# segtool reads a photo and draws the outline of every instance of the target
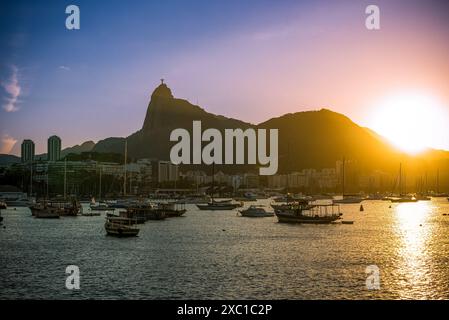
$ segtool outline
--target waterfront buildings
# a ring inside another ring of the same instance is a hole
[[[61,156],[61,140],[58,136],[54,135],[48,138],[48,140],[47,147],[48,145],[47,152],[47,160],[50,161],[56,161],[60,160]]]
[[[27,139],[23,141],[21,145],[21,161],[22,163],[26,163],[34,161],[35,153],[35,145],[33,141],[28,139]]]

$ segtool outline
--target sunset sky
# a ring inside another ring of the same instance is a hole
[[[356,122],[395,139],[404,147],[411,141],[400,142],[411,137],[430,147],[449,149],[449,3],[445,1],[262,1],[47,1],[7,1],[0,3],[0,153],[20,154],[20,141],[29,138],[35,141],[37,154],[46,152],[46,139],[53,134],[60,136],[64,148],[90,140],[96,141],[113,136],[126,136],[141,128],[151,93],[163,77],[175,96],[200,105],[207,111],[256,123],[290,112],[327,108],[346,115]],[[373,3],[380,7],[381,30],[373,31],[365,29],[365,7]],[[70,4],[79,5],[81,13],[81,30],[65,29],[65,7]]]

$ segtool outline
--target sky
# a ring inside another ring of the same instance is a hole
[[[429,112],[433,114],[419,130],[430,132],[426,136],[426,146],[449,150],[449,31],[449,4],[445,1],[390,0],[386,1],[275,1],[259,0],[237,1],[176,0],[160,1],[15,1],[0,1],[0,153],[20,154],[20,144],[23,139],[32,139],[36,144],[36,153],[46,153],[46,139],[53,134],[61,136],[63,149],[90,140],[96,141],[109,137],[126,136],[141,129],[151,93],[163,77],[175,96],[200,105],[208,111],[254,123],[259,123],[286,113],[327,108],[344,114],[357,123],[394,136],[399,131],[416,131],[412,116],[406,128],[400,125],[401,120],[386,122],[386,117],[401,117],[389,107],[397,100],[405,112],[416,95],[425,105],[419,115]],[[380,30],[368,30],[365,26],[365,9],[370,3],[380,7]],[[75,3],[80,9],[80,30],[67,30],[65,7]]]

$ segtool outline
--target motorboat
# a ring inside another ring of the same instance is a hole
[[[239,210],[240,213],[242,217],[269,217],[274,216],[274,212],[267,211],[264,206],[254,205],[252,205],[248,208],[243,210]]]
[[[314,204],[308,204],[306,205],[300,205],[296,207],[289,208],[275,209],[275,213],[280,223],[289,223],[312,224],[329,224],[341,218],[342,214],[338,205],[330,204],[324,204],[320,205]]]
[[[121,217],[110,216],[106,217],[105,228],[107,235],[118,237],[132,237],[137,236],[140,230],[139,228],[135,227],[136,221],[132,219]]]

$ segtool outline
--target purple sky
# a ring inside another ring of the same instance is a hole
[[[65,3],[24,1],[6,1],[0,11],[0,50],[2,54],[0,69],[0,118],[1,152],[19,154],[21,140],[29,138],[35,141],[37,154],[46,152],[46,139],[55,133],[62,138],[63,148],[91,140],[97,141],[112,136],[126,136],[141,128],[150,95],[162,76],[176,96],[197,103],[208,111],[254,123],[258,123],[282,114],[325,107],[345,114],[361,125],[373,126],[372,117],[384,97],[405,91],[424,93],[437,98],[445,112],[449,113],[449,6],[443,1],[395,1],[195,1],[133,2],[127,5],[123,2],[79,1],[81,13],[81,29],[74,31],[65,30]],[[381,30],[371,32],[365,28],[365,6],[376,3],[381,9]],[[428,146],[449,149],[449,131],[435,126],[435,137]]]

